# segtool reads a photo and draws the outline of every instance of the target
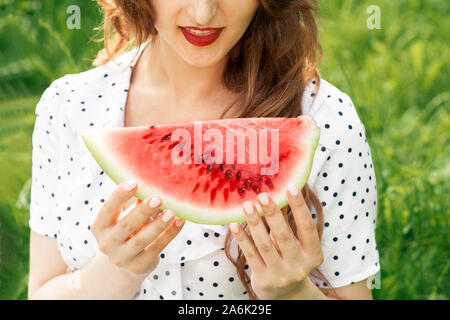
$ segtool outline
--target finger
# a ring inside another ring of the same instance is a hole
[[[170,210],[166,210],[160,215],[155,218],[153,222],[149,223],[138,232],[134,236],[127,240],[123,246],[124,254],[125,254],[131,257],[135,256],[154,241],[156,239],[173,223],[174,217],[174,213]]]
[[[301,243],[302,248],[307,252],[313,253],[317,250],[320,250],[321,246],[319,236],[315,224],[313,220],[309,209],[306,204],[302,195],[298,188],[294,183],[290,182],[287,188],[287,196],[297,228],[297,235]]]
[[[288,206],[286,206],[282,208],[281,211],[282,212],[284,217],[287,223],[288,221],[288,215],[287,217]]]
[[[270,228],[270,231],[277,244],[280,249],[281,255],[285,260],[290,260],[300,256],[300,249],[297,243],[297,239],[294,234],[285,217],[272,198],[266,193],[260,193],[257,198],[266,219]]]
[[[97,216],[93,224],[93,228],[99,229],[103,229],[112,225],[116,220],[120,213],[121,209],[125,204],[134,194],[136,190],[136,183],[133,181],[128,181],[120,184],[111,194],[107,200],[103,205],[99,211]]]
[[[126,216],[122,219],[114,226],[113,231],[113,238],[119,243],[123,242],[128,239],[130,235],[137,231],[137,229],[150,219],[153,215],[157,214],[162,203],[160,198],[156,196],[148,198],[142,202]]]
[[[145,264],[149,263],[149,261],[153,260],[155,256],[160,254],[160,253],[178,234],[181,230],[185,223],[185,220],[178,218],[172,220],[172,222],[168,228],[162,233],[136,257],[136,262],[139,263]]]
[[[265,263],[254,243],[250,238],[248,234],[236,223],[231,223],[229,226],[232,233],[243,253],[246,259],[252,270],[256,272],[260,272],[264,271],[265,267]]]
[[[274,244],[269,235],[263,223],[261,218],[252,202],[246,201],[244,204],[244,211],[246,216],[247,222],[251,235],[256,246],[260,254],[264,261],[266,266],[274,267],[275,266],[280,265],[280,256],[277,251]]]

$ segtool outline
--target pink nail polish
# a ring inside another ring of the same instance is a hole
[[[254,212],[253,207],[253,205],[251,201],[246,201],[244,204],[244,209],[247,214],[252,214]]]
[[[172,211],[168,210],[164,213],[164,214],[162,218],[163,223],[164,222],[168,222],[171,219],[173,218],[174,214]]]
[[[266,193],[262,193],[257,196],[262,205],[268,205],[269,203],[269,199]]]
[[[297,196],[298,194],[298,189],[296,185],[294,183],[290,182],[289,182],[287,186],[287,188],[289,192],[292,196]]]
[[[234,233],[237,233],[239,231],[239,227],[237,223],[231,223],[229,226],[231,231]]]

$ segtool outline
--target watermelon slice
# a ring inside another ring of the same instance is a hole
[[[94,158],[107,175],[117,184],[133,179],[139,184],[135,196],[142,200],[151,195],[158,195],[162,200],[162,209],[170,208],[179,217],[196,223],[222,225],[246,220],[241,206],[246,200],[255,201],[258,193],[267,192],[272,196],[280,208],[287,206],[286,189],[287,183],[293,181],[301,190],[308,179],[311,170],[313,157],[319,140],[320,129],[309,116],[301,116],[297,118],[243,118],[212,120],[145,126],[92,129],[83,134],[84,142]],[[261,209],[257,206],[258,212],[262,215]]]

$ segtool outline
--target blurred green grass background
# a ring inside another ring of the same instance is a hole
[[[331,0],[321,0],[320,39],[325,53],[320,68],[321,76],[351,96],[367,132],[367,138],[372,150],[378,185],[379,208],[377,224],[377,240],[381,261],[380,289],[373,289],[374,299],[446,299],[450,298],[449,255],[449,133],[450,123],[449,56],[450,2],[439,0]],[[0,299],[26,299],[27,290],[29,229],[28,224],[29,194],[31,170],[31,136],[34,124],[34,108],[40,96],[53,80],[67,73],[77,73],[91,68],[91,61],[102,44],[92,40],[102,35],[92,29],[102,22],[95,1],[57,0],[0,0],[0,181]],[[81,10],[81,29],[69,30],[66,25],[68,5],[77,4]],[[366,22],[369,16],[366,11],[369,5],[378,5],[381,10],[381,29],[368,30]]]

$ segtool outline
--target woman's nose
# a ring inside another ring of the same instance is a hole
[[[190,0],[187,9],[187,13],[196,21],[198,25],[207,26],[212,20],[216,14],[218,3],[217,5],[218,0]]]

